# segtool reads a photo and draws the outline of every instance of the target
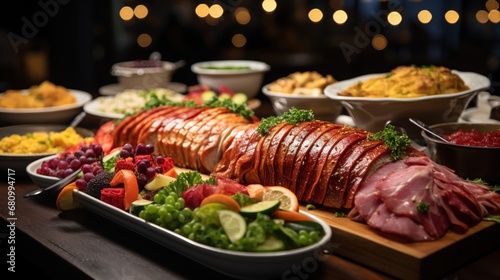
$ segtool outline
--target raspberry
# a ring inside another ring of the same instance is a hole
[[[121,158],[117,160],[115,166],[115,172],[117,172],[120,170],[125,169],[133,171],[135,170],[135,165],[132,161],[131,162],[132,158],[123,159]]]
[[[101,190],[101,195],[100,200],[104,202],[114,206],[120,209],[124,210],[125,208],[124,204],[125,190],[124,188],[105,188]]]

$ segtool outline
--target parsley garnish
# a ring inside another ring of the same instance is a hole
[[[160,97],[153,91],[147,91],[146,94],[150,94],[150,98],[146,101],[145,105],[139,110],[148,110],[159,107],[164,106],[182,106],[187,108],[202,107],[222,107],[226,108],[232,112],[239,114],[246,119],[250,119],[254,116],[254,112],[242,104],[238,104],[234,102],[229,98],[220,100],[216,97],[214,97],[210,100],[206,101],[203,105],[198,105],[194,100],[176,101],[171,100],[165,96]],[[135,112],[125,115],[124,118],[137,113]]]
[[[262,135],[266,134],[275,126],[281,123],[286,122],[290,124],[296,124],[300,122],[309,121],[314,120],[314,115],[312,110],[300,110],[294,107],[293,107],[289,109],[289,111],[284,113],[280,116],[272,116],[262,119],[257,129],[258,132]]]
[[[430,210],[430,206],[429,203],[422,201],[416,206],[417,211],[422,212],[420,213],[425,213],[429,211]]]
[[[396,161],[402,157],[403,153],[406,149],[411,143],[411,141],[407,135],[403,135],[399,134],[395,131],[394,126],[389,124],[383,130],[376,133],[372,135],[368,135],[367,138],[369,140],[376,140],[383,141],[386,146],[391,150],[391,158]]]

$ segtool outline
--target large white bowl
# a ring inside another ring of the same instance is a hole
[[[112,65],[112,69],[111,71],[112,75],[116,76],[120,85],[125,89],[140,89],[163,88],[167,88],[172,79],[172,76],[177,67],[176,63],[165,61],[146,61],[128,61],[116,63]]]
[[[249,99],[256,97],[261,88],[265,72],[269,71],[270,66],[264,62],[247,60],[219,60],[217,61],[209,61],[194,63],[191,67],[192,71],[197,74],[198,83],[202,85],[207,85],[214,88],[224,85],[233,91],[245,93]],[[223,68],[234,67],[238,66],[248,67],[251,69],[222,69]],[[221,68],[219,69],[209,69],[206,67],[210,67]]]
[[[83,105],[92,100],[92,95],[89,93],[73,89],[69,89],[70,93],[76,98],[76,103],[66,105],[41,108],[0,108],[0,122],[7,125],[34,124],[69,124],[76,115],[78,115],[82,110]]]
[[[420,130],[407,119],[412,118],[418,119],[429,125],[440,123],[456,122],[471,100],[479,91],[490,88],[490,80],[486,77],[477,73],[453,71],[461,77],[470,90],[455,93],[434,95],[422,97],[410,98],[378,98],[360,97],[340,96],[338,94],[350,86],[371,78],[387,74],[388,73],[382,73],[366,75],[332,84],[326,87],[324,91],[325,95],[334,100],[341,103],[352,117],[357,127],[369,131],[376,132],[382,130],[388,121],[406,130],[407,134],[413,139],[421,139]]]
[[[290,108],[294,107],[301,110],[312,110],[316,119],[321,120],[335,122],[342,110],[342,106],[340,102],[331,99],[324,95],[302,95],[289,93],[273,92],[269,90],[271,84],[267,84],[262,88],[262,92],[270,99],[274,112],[278,115],[282,115],[285,111],[286,113]]]

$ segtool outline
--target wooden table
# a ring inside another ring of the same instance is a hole
[[[0,185],[0,220],[2,224],[0,231],[0,246],[3,258],[1,275],[11,276],[3,279],[17,279],[33,272],[37,278],[46,279],[180,279],[230,279],[214,271],[113,222],[84,209],[80,209],[64,212],[58,211],[55,206],[55,195],[27,198],[23,198],[24,194],[37,188],[23,172],[17,170],[11,185],[15,188],[9,197],[8,188],[7,170],[2,170],[3,176]],[[332,254],[325,256],[324,261],[319,262],[318,269],[309,274],[292,275],[287,279],[392,279],[392,277]],[[500,279],[500,248],[496,247],[489,252],[459,269],[443,275],[441,279]],[[272,115],[270,104],[264,102],[256,112],[259,117]],[[15,274],[6,270],[11,266],[7,262],[12,254],[15,254]],[[87,118],[84,122],[84,127],[98,124],[95,119]],[[8,207],[9,203],[15,206],[14,212],[10,215]],[[15,247],[12,251],[9,242],[15,241]]]
[[[197,279],[230,279],[123,227],[84,209],[79,209],[63,212],[55,209],[55,195],[27,198],[23,198],[24,194],[36,188],[27,177],[16,176],[14,185],[15,189],[15,200],[8,199],[6,182],[2,182],[0,201],[0,213],[2,224],[0,232],[2,253],[4,258],[9,254],[6,236],[13,234],[15,241],[15,257],[16,277],[34,272],[43,279],[83,279]],[[318,268],[308,279],[393,279],[390,277],[335,255],[327,255]],[[500,259],[500,248],[493,248],[490,252],[460,269],[443,276],[443,279],[500,279],[500,269],[498,263]],[[13,216],[8,216],[7,201],[15,201],[15,211]],[[6,226],[16,218],[14,233]],[[2,269],[6,271],[9,265],[4,261]]]

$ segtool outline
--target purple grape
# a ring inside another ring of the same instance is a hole
[[[93,166],[89,164],[83,164],[81,168],[82,171],[85,175],[85,173],[89,173],[92,172],[93,168]]]
[[[87,149],[85,153],[85,156],[90,157],[95,157],[96,155],[92,149]]]
[[[60,169],[56,170],[56,174],[55,172],[56,177],[60,178],[64,178],[65,171],[64,170],[66,169]]]
[[[154,150],[155,150],[153,145],[152,144],[148,144],[145,146],[145,150],[146,154],[153,154]]]
[[[155,168],[155,172],[158,173],[163,173],[163,168],[160,166],[156,166]]]
[[[63,170],[69,168],[69,164],[65,161],[60,161],[57,167],[58,170]]]
[[[68,155],[65,159],[65,160],[68,164],[70,163],[75,159],[77,158],[72,154]]]
[[[76,159],[73,159],[70,163],[70,168],[74,170],[78,169],[79,167],[80,169],[81,164],[80,160],[79,160],[75,158]]]
[[[126,150],[123,149],[120,153],[120,157],[125,159],[131,156],[130,152]]]
[[[128,151],[131,155],[132,154],[134,153],[134,149],[132,145],[128,143],[126,143],[122,148],[122,150]]]
[[[136,149],[136,153],[134,154],[139,155],[145,155],[146,153],[146,148],[144,144],[143,143],[139,143],[138,145],[137,143]]]
[[[77,158],[79,158],[85,154],[82,150],[77,150],[79,151],[75,151],[74,156]]]
[[[83,164],[87,163],[87,157],[83,155],[79,157],[78,156],[78,160],[82,163],[80,164]]]
[[[75,182],[76,185],[79,190],[85,190],[87,186],[87,181],[83,180],[85,179],[79,178],[81,179],[77,179]]]
[[[56,169],[60,161],[60,159],[58,158],[52,158],[54,159],[50,159],[48,162],[48,164],[49,168],[54,169]]]
[[[92,173],[85,173],[83,177],[83,179],[87,182],[88,182],[92,179],[93,179],[95,175]]]
[[[65,169],[63,174],[65,174],[62,176],[66,177],[70,175],[70,174],[74,172],[74,170],[70,168],[66,169]]]
[[[146,175],[143,173],[141,173],[137,175],[137,180],[139,185],[142,186],[146,185],[148,183],[148,179]]]
[[[103,153],[103,148],[99,145],[95,145],[93,148],[94,153],[99,156],[101,156]]]
[[[155,168],[151,167],[148,167],[145,173],[148,178],[148,179],[154,177],[156,174]]]
[[[147,169],[150,165],[148,161],[142,160],[140,161],[136,164],[137,168],[137,170],[141,173],[145,173]]]
[[[165,162],[165,158],[162,156],[159,155],[155,157],[157,158],[155,159],[158,164],[163,164]]]

